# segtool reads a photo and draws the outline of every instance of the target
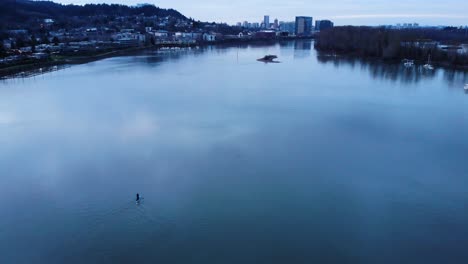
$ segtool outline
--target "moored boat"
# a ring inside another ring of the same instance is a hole
[[[428,59],[426,64],[422,66],[425,68],[423,69],[430,70],[434,70],[434,68],[431,64],[431,55],[428,55]]]
[[[408,68],[411,67],[415,66],[414,65],[414,61],[413,60],[405,59],[403,61],[404,66]]]

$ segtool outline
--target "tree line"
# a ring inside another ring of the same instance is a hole
[[[320,51],[339,53],[366,57],[379,58],[387,60],[395,60],[410,59],[420,61],[426,61],[430,56],[432,61],[438,63],[443,63],[458,66],[468,66],[468,55],[459,53],[456,50],[452,51],[442,50],[437,43],[453,44],[468,43],[468,37],[467,30],[462,28],[450,28],[438,29],[434,28],[418,29],[407,29],[401,30],[384,28],[344,26],[342,27],[337,27],[320,32],[315,41],[315,48]]]

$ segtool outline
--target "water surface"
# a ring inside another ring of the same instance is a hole
[[[0,81],[0,263],[389,263],[463,263],[468,261],[468,162],[468,96],[462,89],[468,81],[468,73],[439,69],[429,72],[417,67],[405,70],[402,66],[340,58],[316,53],[311,42],[299,41],[266,46],[219,47],[173,51],[146,51],[136,55],[111,58],[27,78]],[[267,54],[277,54],[281,64],[264,64],[255,60]],[[135,204],[134,196],[138,192],[145,198],[140,205]]]

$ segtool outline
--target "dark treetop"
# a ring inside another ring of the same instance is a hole
[[[462,54],[455,51],[445,50],[440,48],[441,44],[454,46],[463,43],[468,43],[468,37],[466,33],[466,29],[460,29],[449,27],[442,29],[435,28],[413,29],[401,30],[389,29],[382,27],[377,28],[373,27],[362,27],[347,26],[343,27],[337,27],[320,32],[315,42],[315,46],[319,51],[333,52],[364,57],[380,58],[388,60],[411,59],[418,60],[422,62],[427,60],[430,54],[432,62],[450,65],[468,67],[468,58],[467,54]]]
[[[58,21],[68,19],[71,17],[77,17],[98,16],[102,15],[107,16],[127,16],[143,14],[146,16],[170,16],[175,18],[186,19],[186,17],[177,11],[172,9],[162,9],[153,5],[132,6],[128,6],[116,4],[87,4],[83,6],[75,5],[64,5],[48,1],[10,0],[2,0],[0,3],[0,27],[14,26],[16,24],[20,25],[30,21],[41,19],[50,18]]]

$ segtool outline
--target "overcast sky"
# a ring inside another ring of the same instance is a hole
[[[304,15],[311,16],[315,19],[330,19],[339,25],[373,25],[417,22],[423,25],[468,25],[468,0],[340,0],[218,0],[54,0],[55,2],[81,4],[90,3],[118,3],[130,5],[141,3],[150,3],[163,8],[174,8],[189,17],[204,21],[226,22],[230,24],[242,21],[259,22],[266,13],[271,16],[270,20],[277,18],[281,21],[292,21],[296,15]]]

